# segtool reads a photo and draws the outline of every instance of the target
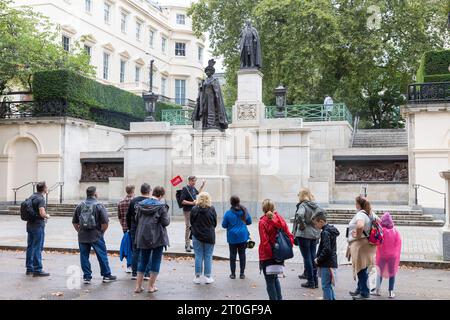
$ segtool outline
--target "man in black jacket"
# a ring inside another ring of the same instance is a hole
[[[328,224],[326,214],[323,212],[317,212],[312,219],[316,228],[322,230],[321,235],[320,242],[315,261],[316,265],[320,268],[320,273],[323,293],[323,300],[336,300],[334,290],[336,269],[338,268],[337,257],[337,250],[336,239],[340,233],[334,226]]]
[[[135,239],[136,237],[137,223],[135,218],[136,214],[136,205],[140,202],[149,198],[150,196],[151,188],[149,184],[143,183],[140,190],[142,195],[134,198],[130,201],[130,204],[127,212],[126,217],[127,226],[130,231],[131,240],[133,245],[132,264],[132,280],[137,279],[137,270],[138,266],[139,250],[136,246]],[[144,279],[147,280],[150,278],[148,272],[144,274]]]

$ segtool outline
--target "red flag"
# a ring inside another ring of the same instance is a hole
[[[170,180],[171,183],[174,187],[181,183],[183,181],[182,177],[178,175],[179,176],[177,176]]]

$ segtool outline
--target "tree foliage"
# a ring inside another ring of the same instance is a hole
[[[47,18],[28,7],[22,7],[18,8],[12,7],[12,0],[0,0],[0,95],[4,94],[7,90],[17,86],[31,90],[32,77],[33,73],[46,70],[66,69],[87,76],[92,76],[94,73],[94,69],[89,63],[89,57],[79,45],[75,43],[70,53],[65,51],[61,44],[61,39],[57,27],[51,24]]]
[[[246,18],[252,19],[260,34],[263,54],[264,100],[266,104],[274,104],[273,90],[280,82],[288,87],[288,103],[322,103],[325,95],[330,94],[337,102],[345,102],[353,113],[359,112],[366,127],[396,127],[401,125],[398,108],[403,103],[408,83],[412,82],[423,52],[449,46],[449,33],[446,28],[448,0],[331,0],[228,0],[199,0],[190,7],[189,12],[193,19],[193,30],[199,35],[204,32],[209,32],[213,55],[224,57],[227,83],[225,95],[228,105],[236,100],[236,72],[239,67],[238,36]]]

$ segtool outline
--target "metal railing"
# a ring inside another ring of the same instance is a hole
[[[353,131],[351,136],[350,147],[352,147],[354,142],[354,140],[358,130],[360,119],[359,113],[357,113],[354,118],[353,127]]]
[[[444,197],[444,207],[443,205],[444,211],[444,215],[446,214],[447,208],[446,209],[447,205],[446,193],[442,192],[436,190],[425,186],[420,184],[413,184],[412,186],[415,190],[415,204],[417,207],[418,203],[418,190],[419,188],[423,188],[425,189],[441,195]]]
[[[161,121],[169,122],[172,125],[192,125],[192,116],[193,110],[191,109],[183,110],[185,109],[164,109],[166,110],[161,110]],[[232,109],[230,108],[225,108],[227,114],[228,122],[231,123],[232,121]]]
[[[418,83],[412,84],[408,86],[408,103],[433,103],[450,102],[450,82],[430,82],[428,83]]]
[[[48,204],[48,197],[49,193],[53,191],[59,187],[60,191],[59,196],[59,203],[62,204],[63,200],[63,190],[64,182],[57,182],[47,190],[46,197],[46,204]]]
[[[18,187],[12,189],[14,193],[14,205],[18,204],[17,203],[17,191],[31,184],[33,187],[33,193],[37,192],[36,191],[36,186],[38,182],[31,181]]]
[[[307,122],[324,121],[347,121],[351,126],[353,123],[353,117],[345,104],[346,103],[335,103],[331,105],[315,104],[289,105],[283,108],[282,112],[284,118],[303,118],[303,121]],[[277,106],[267,106],[265,110],[265,118],[276,118],[279,110]]]

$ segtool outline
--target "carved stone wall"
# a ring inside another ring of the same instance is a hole
[[[373,183],[408,183],[408,161],[404,160],[400,161],[376,160],[364,161],[366,160],[356,161],[336,160],[335,171],[335,182],[338,183],[360,182],[362,183],[366,182]]]
[[[100,161],[91,162],[82,160],[82,172],[80,182],[108,182],[110,177],[124,177],[124,165],[123,161],[112,162]]]

